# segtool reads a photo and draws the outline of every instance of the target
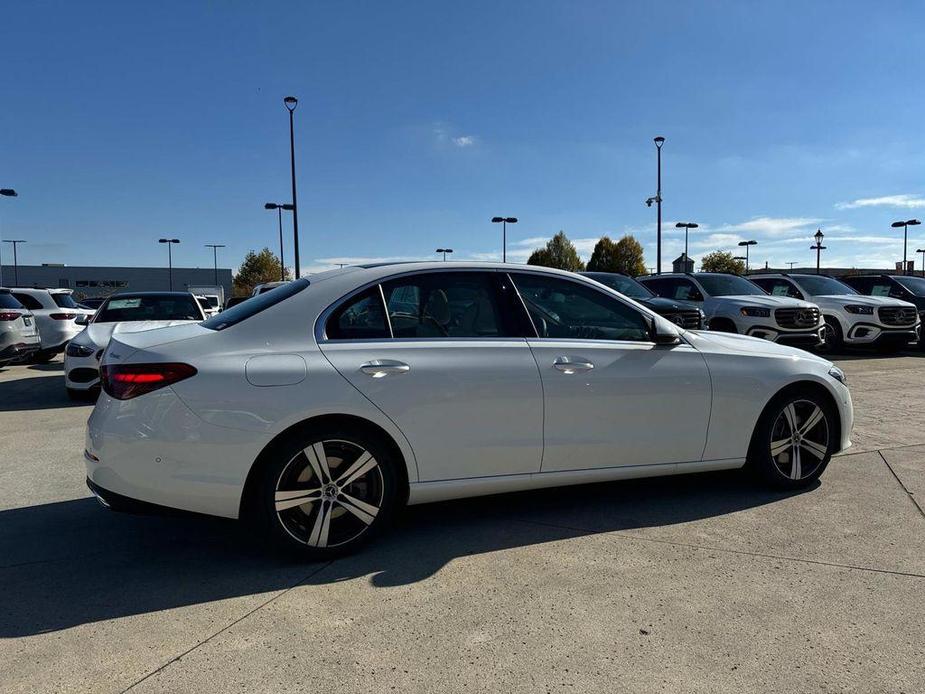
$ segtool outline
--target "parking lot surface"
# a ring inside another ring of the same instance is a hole
[[[300,564],[271,555],[232,522],[206,519],[129,516],[107,512],[90,498],[84,483],[83,434],[90,406],[70,403],[64,393],[61,362],[0,371],[0,692],[347,692],[744,691],[921,692],[925,685],[925,354],[892,357],[856,356],[837,360],[849,377],[857,413],[852,450],[833,460],[817,487],[792,495],[755,489],[741,474],[708,474],[567,488],[409,508],[394,531],[355,556],[324,563]]]

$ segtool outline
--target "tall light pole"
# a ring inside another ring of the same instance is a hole
[[[814,234],[815,244],[809,248],[812,250],[816,250],[817,259],[816,266],[816,274],[820,275],[820,265],[821,251],[827,248],[821,244],[825,235],[821,232],[821,228],[816,230],[818,231]]]
[[[17,192],[13,189],[0,189],[0,197],[16,197],[18,196]],[[2,251],[0,251],[0,286],[3,286],[2,263]],[[0,244],[0,248],[2,248],[2,244]]]
[[[446,262],[447,257],[446,259],[447,253],[453,254],[451,253],[455,252],[450,248],[437,248],[434,253],[442,253],[443,255],[443,261]]]
[[[18,277],[18,263],[17,248],[18,244],[28,242],[22,239],[5,240],[4,238],[3,242],[11,243],[13,248],[14,262],[14,286],[19,286]]]
[[[648,198],[646,203],[650,208],[653,202],[657,204],[657,253],[656,274],[661,274],[661,255],[662,216],[661,175],[661,149],[665,141],[664,136],[658,136],[653,139],[657,149],[657,191],[656,196]]]
[[[204,244],[205,247],[209,247],[213,249],[213,255],[214,277],[214,283],[216,286],[220,283],[218,281],[217,266],[217,249],[227,247],[222,244]]]
[[[891,224],[892,229],[901,227],[904,228],[904,239],[903,262],[903,273],[904,275],[908,274],[907,267],[907,234],[908,226],[915,226],[921,224],[920,220],[914,219],[903,221],[898,221]]]
[[[796,261],[787,261],[788,266],[789,264],[789,268],[792,272],[793,267],[796,263]]]
[[[290,135],[291,173],[292,199],[293,225],[294,243],[293,247],[294,253],[294,271],[296,279],[300,278],[300,261],[298,220],[297,207],[296,181],[295,166],[294,141],[294,128],[293,113],[298,104],[298,99],[292,96],[288,96],[284,98],[284,103],[289,113]]]
[[[173,244],[179,244],[181,240],[177,239],[162,238],[157,241],[163,244],[167,244],[168,252],[169,285],[169,290],[172,291],[172,253],[171,249]]]
[[[685,245],[684,254],[685,262],[689,258],[688,251],[688,234],[690,229],[698,228],[700,226],[696,223],[690,222],[676,222],[676,228],[685,228]]]
[[[746,241],[742,241],[737,244],[741,247],[744,246],[746,254],[745,259],[746,263],[745,270],[745,274],[748,275],[749,273],[749,248],[753,245],[757,245],[758,242],[755,240],[748,240]]]
[[[925,249],[918,249],[917,248],[916,253],[921,253],[922,255],[922,268],[921,273],[920,271],[921,276],[925,277]]]
[[[285,269],[283,247],[283,237],[281,217],[282,210],[295,211],[294,205],[268,202],[263,206],[268,210],[278,210],[279,235],[281,275],[280,280],[285,282]]]
[[[496,216],[491,219],[491,223],[502,223],[503,227],[503,247],[502,262],[506,262],[506,224],[511,223],[513,224],[518,222],[517,217],[504,217]]]

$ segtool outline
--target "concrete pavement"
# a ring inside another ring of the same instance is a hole
[[[82,428],[91,408],[66,401],[58,362],[45,366],[0,369],[0,675],[0,692],[210,692],[498,691],[814,691],[913,692],[925,690],[925,426],[925,359],[912,356],[839,359],[849,378],[858,416],[853,453],[835,459],[817,487],[796,495],[759,491],[738,474],[714,474],[617,483],[455,502],[409,509],[392,533],[358,555],[322,564],[299,564],[273,557],[229,521],[125,516],[99,509],[83,487]]]

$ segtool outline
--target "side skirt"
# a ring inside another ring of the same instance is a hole
[[[745,458],[719,460],[617,467],[511,475],[411,483],[408,504],[412,505],[454,499],[553,487],[585,484],[617,480],[672,475],[741,468],[745,465]]]

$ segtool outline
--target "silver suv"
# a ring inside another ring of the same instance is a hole
[[[36,327],[34,316],[5,288],[0,288],[0,368],[13,361],[20,361],[34,354],[40,348],[40,337]]]
[[[752,276],[751,280],[773,296],[781,296],[812,301],[821,308],[826,325],[825,339],[827,350],[838,351],[846,345],[854,346],[871,345],[883,351],[892,351],[901,349],[918,338],[920,323],[918,312],[914,304],[894,298],[879,296],[863,296],[850,286],[831,277],[819,275],[777,273]]]
[[[785,344],[804,347],[818,347],[823,345],[824,321],[819,307],[811,302],[778,296],[769,296],[757,285],[737,275],[718,273],[671,273],[637,279],[662,297],[701,303],[709,329],[743,334]]]

